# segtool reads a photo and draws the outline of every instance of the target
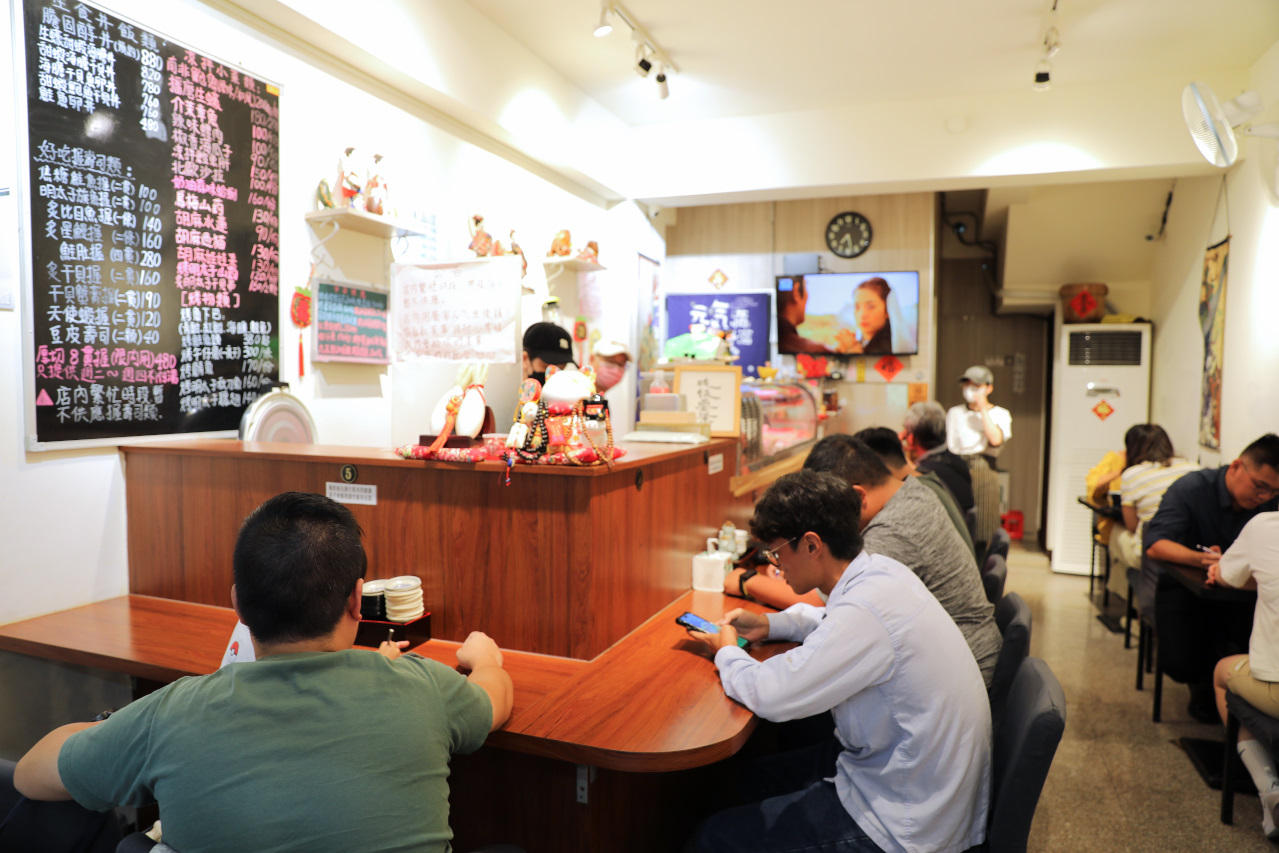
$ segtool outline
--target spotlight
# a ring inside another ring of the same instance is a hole
[[[669,95],[669,88],[667,82],[667,78],[664,66],[659,64],[656,78],[659,94],[659,98],[665,100]]]
[[[645,48],[642,44],[637,46],[636,71],[641,77],[647,77],[653,65],[652,61],[647,54]]]
[[[1051,85],[1051,64],[1046,58],[1041,60],[1036,64],[1032,87],[1033,91],[1046,91],[1050,89]]]
[[[1060,49],[1060,37],[1057,27],[1054,25],[1048,28],[1044,36],[1043,45],[1045,53],[1045,58],[1050,58],[1058,53]]]
[[[606,3],[601,8],[599,21],[594,31],[594,36],[598,38],[608,36],[612,31],[612,26],[609,20],[609,9]]]

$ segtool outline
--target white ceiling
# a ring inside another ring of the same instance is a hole
[[[1028,90],[1052,0],[760,0],[626,0],[623,4],[678,64],[681,73],[670,76],[671,98],[659,101],[653,80],[641,80],[633,70],[634,48],[627,28],[616,23],[612,34],[602,39],[591,36],[601,7],[597,0],[468,0],[473,6],[618,118],[632,126],[715,118],[755,116],[883,103]],[[1052,62],[1054,87],[1067,88],[1141,78],[1172,77],[1188,81],[1207,70],[1247,68],[1279,38],[1279,1],[1255,0],[1060,0],[1057,16],[1062,48]]]

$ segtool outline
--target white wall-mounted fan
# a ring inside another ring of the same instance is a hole
[[[1244,124],[1261,113],[1263,106],[1257,92],[1249,91],[1229,101],[1221,104],[1207,83],[1193,81],[1183,90],[1182,99],[1183,115],[1194,142],[1207,160],[1215,166],[1228,169],[1238,158],[1238,144],[1233,130],[1238,127],[1243,135],[1279,138],[1279,122],[1255,125]]]

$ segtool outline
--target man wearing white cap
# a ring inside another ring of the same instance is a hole
[[[604,393],[618,384],[624,379],[627,365],[631,358],[625,344],[615,340],[603,339],[595,343],[592,349],[590,362],[595,372],[596,390],[600,393]]]
[[[999,485],[995,467],[997,457],[1006,441],[1011,438],[1011,414],[1007,409],[991,404],[987,398],[993,390],[993,375],[988,367],[976,365],[968,368],[960,378],[965,404],[953,407],[946,413],[947,449],[965,459],[970,469],[977,513],[976,548],[980,556],[999,524]]]

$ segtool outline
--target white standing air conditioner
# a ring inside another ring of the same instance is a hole
[[[1124,434],[1132,425],[1149,421],[1151,325],[1147,324],[1076,324],[1060,326],[1052,416],[1048,501],[1047,540],[1053,572],[1086,575],[1090,573],[1092,512],[1076,500],[1085,495],[1086,474],[1109,451],[1122,451]],[[1106,567],[1098,563],[1098,575]]]

